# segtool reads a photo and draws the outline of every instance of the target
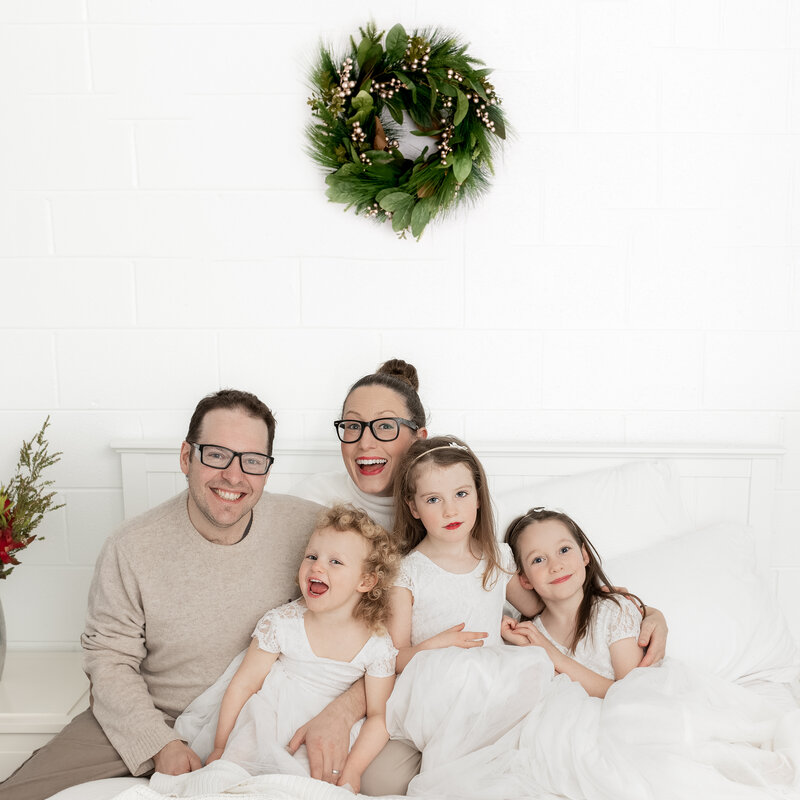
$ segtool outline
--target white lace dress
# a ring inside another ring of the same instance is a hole
[[[379,678],[394,675],[396,651],[388,634],[372,636],[351,662],[344,662],[315,656],[307,637],[303,618],[307,609],[302,600],[297,600],[266,613],[258,623],[253,634],[262,650],[280,653],[259,691],[250,698],[242,709],[227,744],[223,758],[241,765],[252,774],[289,774],[308,775],[309,769],[304,745],[293,757],[288,754],[285,747],[298,728],[317,714],[365,673]],[[175,729],[204,761],[212,750],[221,698],[244,655],[240,654],[215,684],[193,701],[176,722]],[[351,747],[357,737],[362,721],[358,721],[351,731]]]
[[[611,599],[601,599],[596,606],[587,634],[578,644],[574,653],[569,652],[568,648],[555,641],[546,629],[538,615],[532,622],[550,642],[561,652],[573,658],[581,664],[606,678],[614,679],[614,671],[611,660],[610,645],[625,638],[638,638],[640,632],[642,616],[639,610],[633,602],[624,596],[617,596],[618,604]]]
[[[485,561],[467,574],[453,574],[441,568],[423,554],[415,551],[404,558],[396,585],[408,589],[413,596],[411,641],[414,645],[462,622],[468,631],[482,631],[490,634],[482,647],[467,649],[454,647],[423,651],[415,655],[398,678],[387,706],[387,726],[392,737],[409,740],[422,752],[421,774],[410,783],[409,794],[426,793],[428,785],[439,792],[446,786],[436,775],[444,766],[495,741],[521,720],[536,703],[554,676],[552,664],[542,649],[507,646],[502,642],[500,631],[506,586],[515,570],[511,548],[501,543],[501,564],[508,572],[499,572],[493,585],[484,590],[482,583]]]

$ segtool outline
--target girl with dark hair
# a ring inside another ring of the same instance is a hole
[[[517,622],[508,616],[503,619],[502,636],[511,644],[541,646],[550,658],[557,673],[565,674],[582,685],[589,695],[603,698],[611,685],[639,665],[643,652],[638,643],[642,615],[638,607],[626,596],[613,589],[600,564],[599,556],[583,531],[569,516],[561,512],[542,508],[535,508],[511,522],[504,539],[513,551],[522,587],[537,592],[545,607],[531,622]]]

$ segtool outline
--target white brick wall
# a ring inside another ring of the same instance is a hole
[[[778,561],[799,569],[800,453],[800,6],[790,0],[608,0],[551,2],[452,0],[408,3],[390,19],[386,4],[194,0],[129,3],[119,0],[4,0],[0,13],[0,477],[10,474],[20,442],[52,414],[51,441],[65,456],[52,475],[67,507],[51,516],[19,569],[0,588],[13,646],[75,645],[79,634],[91,566],[104,537],[122,518],[119,463],[107,443],[118,438],[181,437],[197,397],[224,384],[251,388],[275,407],[283,440],[326,438],[347,385],[386,357],[400,355],[417,363],[433,429],[479,439],[525,438],[555,441],[692,441],[783,445],[787,451],[780,475],[774,545]],[[326,202],[322,180],[303,152],[307,108],[304,70],[320,37],[341,42],[372,16],[378,24],[456,28],[491,68],[515,131],[483,203],[427,231],[421,242],[404,241]],[[799,602],[789,571],[778,585],[786,604]]]

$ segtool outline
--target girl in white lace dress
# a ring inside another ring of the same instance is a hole
[[[424,791],[426,786],[437,786],[436,772],[455,759],[494,742],[528,712],[553,676],[552,662],[534,648],[506,647],[500,636],[505,599],[529,616],[542,608],[534,594],[521,586],[509,546],[497,543],[485,473],[475,454],[457,438],[446,436],[414,441],[401,463],[395,489],[395,534],[405,552],[398,578],[391,592],[390,634],[398,650],[397,665],[399,677],[387,708],[387,723],[392,737],[410,740],[422,753],[421,774],[409,785],[409,795]]]
[[[642,614],[630,599],[612,589],[593,547],[579,526],[567,514],[542,508],[535,508],[511,522],[506,535],[506,543],[513,550],[521,585],[536,592],[544,604],[544,609],[530,622],[517,622],[508,616],[503,618],[502,635],[510,644],[542,646],[550,658],[556,671],[580,683],[589,695],[602,698],[614,681],[623,677],[640,663],[643,652],[638,643]]]
[[[160,776],[153,787],[164,793],[178,791],[183,795],[224,789],[225,775],[237,775],[226,762],[233,762],[252,774],[309,774],[304,745],[292,757],[285,748],[296,730],[364,675],[368,716],[351,730],[351,749],[337,782],[358,792],[362,773],[389,739],[385,723],[385,705],[394,684],[396,652],[385,627],[389,612],[388,591],[395,577],[399,556],[389,534],[360,509],[340,504],[324,512],[308,544],[298,577],[302,598],[267,612],[256,625],[250,647],[211,688],[195,699],[177,721],[175,729],[209,766],[199,772],[175,778]]]

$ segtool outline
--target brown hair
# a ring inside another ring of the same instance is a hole
[[[398,549],[389,533],[382,527],[373,521],[366,512],[349,504],[338,504],[321,512],[317,520],[315,530],[330,528],[340,532],[355,532],[365,539],[371,547],[363,565],[364,574],[375,575],[377,580],[374,586],[368,591],[362,594],[353,612],[354,617],[362,621],[374,632],[383,633],[390,614],[389,599],[389,591],[393,585],[399,567],[400,557]]]
[[[395,527],[400,546],[406,555],[424,539],[426,531],[421,521],[413,516],[408,504],[416,492],[416,477],[419,467],[425,464],[434,464],[438,466],[448,466],[460,463],[466,465],[470,471],[475,484],[479,503],[475,526],[471,533],[471,538],[477,542],[481,555],[488,562],[483,577],[483,587],[488,590],[496,581],[498,572],[502,571],[498,546],[496,540],[491,501],[488,491],[486,475],[480,461],[464,442],[453,436],[439,436],[426,439],[418,439],[414,441],[399,465],[394,494]]]
[[[255,395],[249,392],[231,389],[223,389],[206,396],[198,403],[191,417],[185,441],[192,443],[197,443],[204,417],[210,411],[218,409],[240,409],[250,416],[264,421],[268,429],[267,444],[267,455],[271,455],[274,438],[276,422],[271,410]],[[192,450],[188,457],[192,458]]]
[[[577,613],[575,631],[569,649],[573,654],[579,642],[591,631],[590,624],[599,599],[608,599],[619,605],[618,597],[621,593],[615,590],[601,567],[601,558],[587,536],[572,518],[560,511],[536,507],[513,520],[509,525],[505,535],[505,541],[511,547],[519,573],[526,574],[519,547],[519,540],[522,534],[530,525],[553,519],[562,523],[579,546],[585,549],[588,559],[583,587],[583,597]],[[635,595],[623,595],[635,598],[644,614],[645,607],[640,598]]]
[[[342,414],[346,405],[347,399],[354,390],[366,386],[383,386],[393,390],[402,398],[408,410],[409,419],[422,428],[426,426],[426,414],[418,394],[419,382],[417,370],[414,366],[400,359],[390,359],[382,364],[375,373],[362,377],[351,386],[343,404]]]

